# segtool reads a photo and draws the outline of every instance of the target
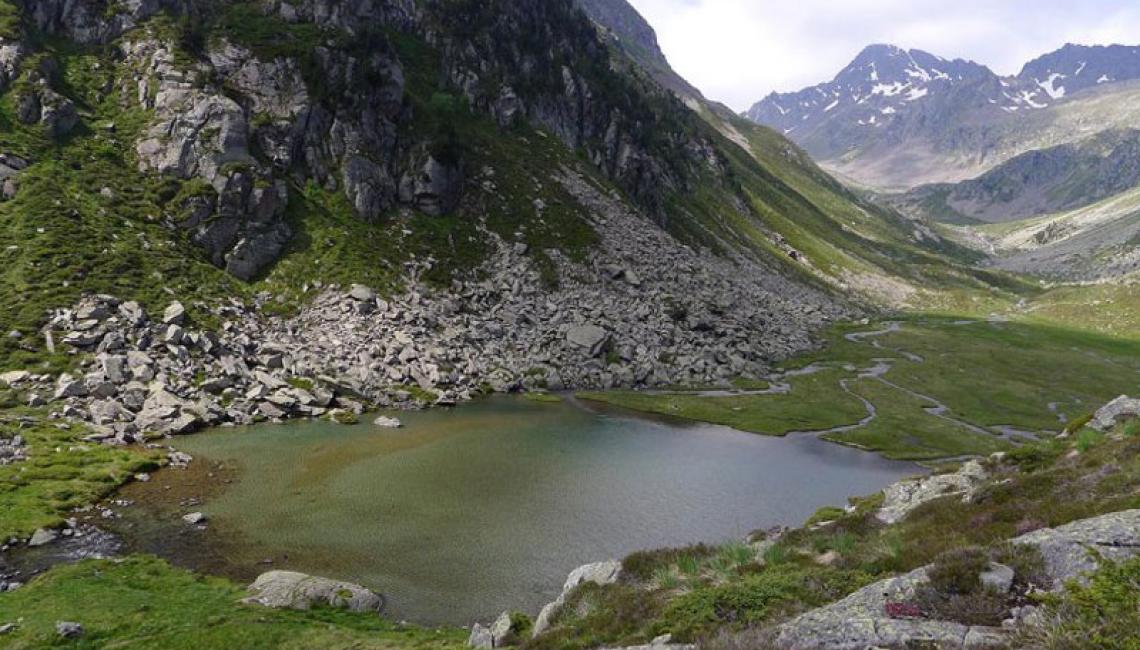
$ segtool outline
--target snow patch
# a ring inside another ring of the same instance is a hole
[[[1074,75],[1075,76],[1079,76],[1087,66],[1087,62],[1085,61],[1081,61],[1083,62],[1080,62],[1078,67]]]
[[[910,90],[905,98],[906,101],[914,101],[922,98],[928,95],[929,92],[927,88],[922,88],[918,89],[914,89]]]
[[[1108,75],[1103,75],[1097,80],[1097,84],[1101,84],[1109,82],[1113,81],[1112,80]]]
[[[1065,79],[1067,76],[1059,73],[1052,73],[1045,81],[1035,80],[1038,86],[1040,87],[1054,100],[1063,98],[1066,93],[1064,86],[1057,86],[1056,83],[1059,79]]]
[[[823,109],[825,113],[830,111],[839,105],[840,101],[840,100],[837,99]]]
[[[880,112],[885,115],[888,115],[893,114],[897,112],[895,108],[890,106],[883,108]]]
[[[896,82],[891,84],[878,84],[873,87],[871,91],[872,95],[883,95],[889,97],[897,95],[910,86],[901,82]]]

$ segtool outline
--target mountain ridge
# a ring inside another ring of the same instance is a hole
[[[1063,107],[1124,86],[1140,77],[1140,47],[1069,45],[1028,62],[1017,75],[1002,77],[983,65],[962,59],[950,60],[919,50],[880,44],[868,46],[831,80],[796,92],[770,94],[743,114],[751,120],[776,128],[802,146],[826,168],[858,182],[882,188],[909,187],[927,182],[954,181],[973,176],[1024,150],[1007,152],[1003,143],[1024,124],[1037,122],[1040,114],[1049,115]]]

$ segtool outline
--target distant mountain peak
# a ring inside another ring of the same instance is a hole
[[[983,65],[964,59],[949,59],[918,49],[906,49],[893,44],[878,43],[865,46],[832,80],[794,92],[770,94],[745,112],[747,118],[775,129],[793,139],[819,160],[849,163],[875,149],[875,157],[890,149],[900,157],[885,174],[894,177],[902,176],[912,157],[930,161],[945,151],[955,151],[989,137],[977,130],[1015,115],[1040,112],[1096,87],[1140,78],[1140,46],[1088,46],[1071,43],[1027,63],[1017,76],[1001,77]],[[993,153],[983,150],[970,155],[983,159]]]

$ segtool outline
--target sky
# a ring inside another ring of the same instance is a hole
[[[999,74],[1016,74],[1025,62],[1070,42],[1084,44],[1140,44],[1140,0],[629,0],[656,29],[660,44],[675,70],[709,96],[742,111],[772,91],[787,92],[830,80],[869,43],[886,43],[924,50],[943,57],[969,59],[990,67]]]

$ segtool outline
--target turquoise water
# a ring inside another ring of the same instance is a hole
[[[872,492],[899,478],[920,471],[914,464],[891,461],[809,437],[771,438],[709,425],[673,423],[589,410],[573,403],[543,404],[512,398],[496,398],[455,409],[399,414],[406,428],[392,431],[367,424],[349,427],[314,421],[213,432],[177,439],[176,446],[194,455],[199,463],[220,461],[237,468],[236,479],[197,507],[209,515],[211,535],[226,537],[224,562],[233,574],[256,575],[264,558],[273,558],[273,566],[360,582],[386,595],[389,615],[422,623],[469,624],[510,608],[533,612],[557,594],[568,571],[583,563],[624,556],[633,550],[737,539],[756,528],[800,523],[820,506],[845,503],[847,496]],[[184,550],[167,550],[183,563],[208,562]],[[210,544],[181,533],[185,546]],[[163,480],[156,480],[139,490],[162,490]],[[131,517],[149,516],[141,505]]]

